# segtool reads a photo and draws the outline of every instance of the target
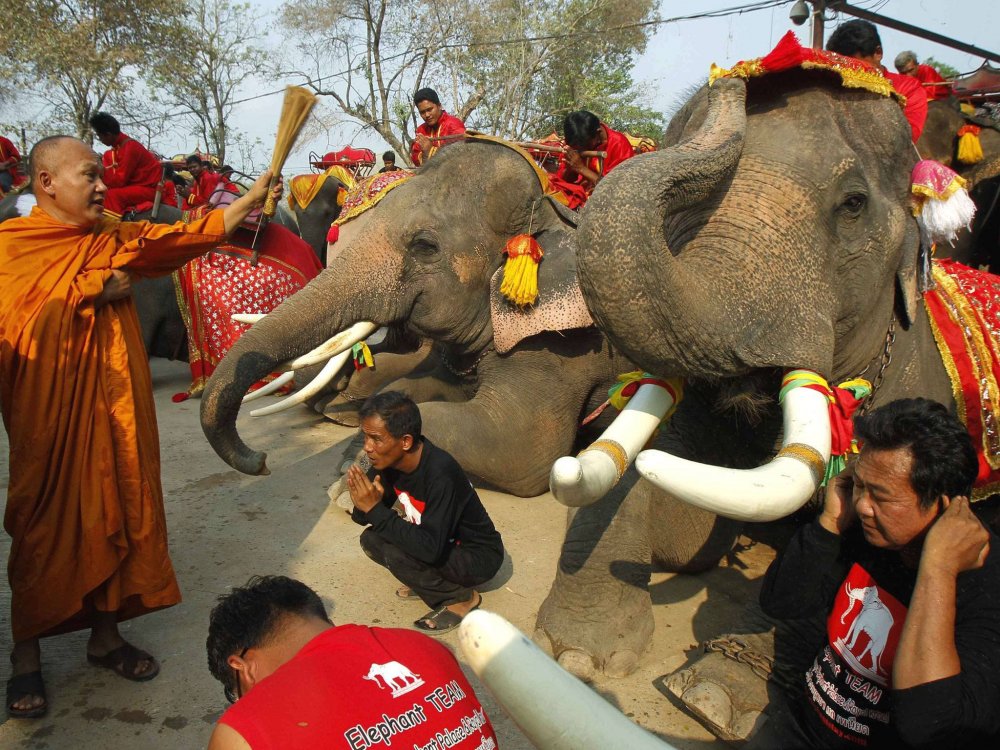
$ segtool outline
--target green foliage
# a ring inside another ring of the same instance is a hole
[[[927,57],[921,61],[922,63],[930,66],[936,69],[941,76],[949,80],[959,76],[960,72],[958,69],[946,63],[940,62],[932,57]]]
[[[18,90],[29,90],[49,103],[54,122],[62,129],[70,129],[83,138],[90,139],[89,117],[115,99],[124,97],[135,82],[138,69],[149,65],[169,46],[175,26],[183,8],[181,4],[157,0],[0,0],[0,15],[5,21],[4,45],[10,65],[7,74]]]

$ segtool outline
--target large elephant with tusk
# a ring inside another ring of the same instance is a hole
[[[900,106],[891,95],[843,85],[836,68],[818,66],[742,78],[724,76],[697,92],[669,123],[664,150],[631,159],[601,181],[581,215],[577,236],[579,282],[595,322],[624,354],[658,378],[683,380],[683,397],[651,450],[642,451],[644,436],[559,461],[552,471],[553,492],[576,510],[576,544],[564,546],[557,579],[539,615],[537,642],[558,655],[562,643],[581,644],[559,657],[562,664],[581,676],[609,663],[610,644],[628,643],[640,651],[650,634],[649,597],[639,571],[678,548],[699,548],[701,564],[711,565],[729,549],[744,521],[768,521],[788,515],[813,500],[832,454],[829,405],[824,394],[808,388],[790,390],[778,404],[784,378],[815,378],[835,385],[862,376],[874,385],[869,405],[918,394],[957,407],[918,285],[919,231],[910,204],[911,171],[917,160]],[[635,461],[636,470],[616,467],[615,453]],[[689,509],[691,523],[677,524],[679,503]],[[638,408],[648,414],[666,413],[661,403]],[[651,381],[633,397],[661,387]]]
[[[291,370],[325,361],[323,377],[306,386],[317,394],[345,365],[351,347],[379,326],[396,326],[434,342],[438,354],[429,365],[390,383],[420,402],[425,431],[435,443],[452,453],[468,473],[487,484],[524,497],[545,493],[551,462],[573,449],[581,419],[604,400],[607,387],[632,365],[608,346],[588,315],[575,279],[574,216],[545,194],[545,179],[524,151],[490,138],[472,138],[445,150],[417,174],[382,175],[359,189],[358,202],[345,204],[352,217],[344,223],[327,268],[315,280],[254,325],[221,362],[203,394],[201,423],[216,452],[232,466],[248,474],[266,473],[265,454],[243,444],[235,428],[237,412],[250,384],[281,365]],[[538,298],[534,305],[518,307],[500,293],[506,242],[520,233],[533,235],[545,253],[538,267]]]

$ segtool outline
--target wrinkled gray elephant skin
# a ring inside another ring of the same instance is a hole
[[[588,409],[604,400],[604,391],[630,364],[611,350],[591,322],[576,284],[572,221],[544,196],[534,168],[522,154],[495,142],[473,141],[448,147],[427,166],[386,194],[378,205],[343,225],[327,270],[247,332],[220,363],[202,396],[202,425],[212,445],[225,462],[248,474],[266,473],[265,455],[243,444],[234,426],[241,399],[249,386],[281,362],[305,352],[358,321],[403,327],[415,336],[432,341],[439,354],[427,367],[391,382],[391,387],[408,393],[420,404],[425,433],[437,444],[452,453],[467,472],[485,484],[523,497],[545,493],[552,461],[574,449],[578,425]],[[546,251],[539,268],[540,297],[535,305],[520,311],[499,294],[504,245],[513,235],[532,232]]]
[[[579,280],[594,320],[622,352],[650,373],[686,378],[685,399],[658,438],[657,446],[695,461],[736,468],[755,468],[774,456],[782,428],[777,393],[784,368],[811,368],[836,383],[860,375],[874,380],[881,366],[891,320],[895,336],[883,380],[873,397],[875,405],[916,394],[951,404],[951,392],[916,287],[918,229],[909,211],[909,176],[916,159],[904,117],[895,101],[862,91],[840,88],[829,74],[794,71],[744,82],[724,79],[694,95],[670,122],[664,150],[630,159],[601,181],[581,216],[576,238]],[[731,546],[741,525],[683,504],[648,489],[621,502],[621,486],[597,505],[576,512],[553,589],[539,614],[538,642],[548,638],[564,665],[585,678],[597,668],[616,674],[631,659],[616,648],[641,653],[653,628],[644,576],[655,559],[670,569],[697,570],[714,564]]]

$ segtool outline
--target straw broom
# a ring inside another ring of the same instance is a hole
[[[257,230],[276,213],[276,202],[271,193],[277,182],[284,164],[304,124],[317,100],[316,96],[304,88],[296,86],[286,86],[285,93],[270,167],[272,175],[267,198]],[[255,249],[251,261],[255,266],[259,253]],[[257,233],[251,246],[255,246]]]

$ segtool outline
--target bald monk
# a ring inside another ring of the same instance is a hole
[[[117,622],[179,603],[180,594],[168,553],[160,478],[158,439],[149,370],[129,287],[131,277],[162,275],[222,242],[267,195],[270,173],[266,171],[243,198],[193,224],[122,223],[102,216],[106,194],[101,160],[87,144],[65,135],[40,140],[28,156],[37,204],[30,215],[0,223],[0,403],[10,441],[10,475],[4,526],[13,539],[7,568],[12,592],[13,676],[7,685],[7,711],[11,717],[32,718],[45,714],[47,703],[41,675],[39,638],[90,627],[87,660],[136,682],[154,678],[159,670],[157,659],[122,639]]]

